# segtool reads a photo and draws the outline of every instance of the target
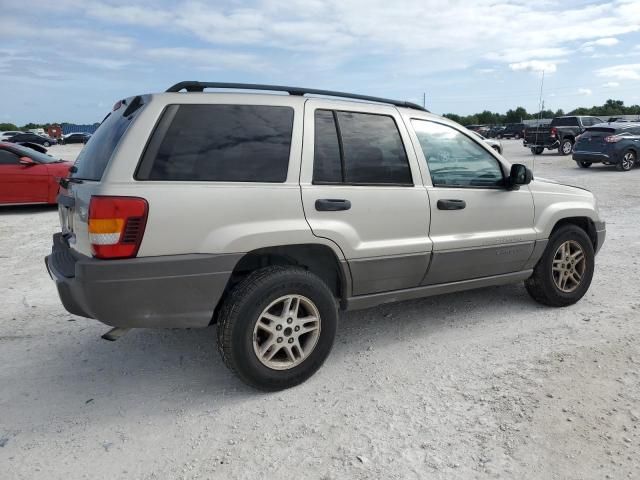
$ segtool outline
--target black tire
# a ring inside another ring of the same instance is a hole
[[[338,317],[336,301],[332,293],[327,286],[320,278],[304,269],[295,267],[271,266],[254,271],[232,289],[219,312],[217,336],[218,347],[225,365],[245,383],[255,388],[266,391],[276,391],[292,387],[305,381],[320,368],[331,351],[336,333]],[[286,370],[278,370],[270,368],[263,364],[254,351],[254,327],[262,312],[275,300],[283,296],[293,294],[302,295],[312,301],[317,308],[321,318],[319,338],[308,357],[299,364]]]
[[[616,167],[620,171],[630,171],[633,167],[637,165],[637,156],[633,150],[627,150],[623,155]]]
[[[595,263],[595,252],[591,240],[585,231],[574,225],[569,224],[558,228],[552,235],[542,257],[537,264],[531,277],[525,281],[526,289],[533,299],[542,304],[554,307],[562,307],[572,305],[581,299],[588,290],[593,276]],[[584,252],[585,268],[580,282],[574,291],[568,293],[561,290],[554,281],[552,268],[554,257],[560,246],[570,240],[578,243]]]
[[[520,135],[516,133],[516,135],[515,133],[513,137],[516,141],[517,140],[520,138]]]
[[[539,155],[543,153],[544,151],[544,147],[531,147],[531,152],[535,155]]]
[[[578,161],[577,163],[579,167],[584,168],[588,168],[592,166],[592,162],[582,161]]]
[[[567,138],[562,140],[558,149],[559,154],[565,156],[571,154],[573,150],[573,140],[569,138]]]

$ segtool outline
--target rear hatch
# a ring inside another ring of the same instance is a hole
[[[102,177],[127,130],[144,105],[147,98],[143,96],[136,96],[118,102],[114,105],[114,109],[105,117],[99,127],[86,144],[78,156],[68,179],[61,181],[61,185],[58,206],[62,232],[72,247],[84,255],[92,255],[88,232],[88,213],[91,196],[98,193]]]
[[[550,136],[551,130],[550,126],[547,124],[545,125],[529,127],[525,129],[524,139],[527,144],[536,145],[549,145],[555,142],[555,138],[551,139]]]
[[[614,128],[604,127],[591,127],[586,129],[584,133],[579,136],[575,146],[575,151],[586,152],[604,152],[609,144],[604,139],[609,136],[614,135],[616,131]]]

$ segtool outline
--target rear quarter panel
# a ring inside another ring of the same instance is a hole
[[[339,248],[330,241],[318,238],[313,235],[304,217],[299,184],[303,121],[303,100],[286,96],[262,95],[192,93],[186,94],[172,93],[154,96],[125,134],[103,176],[102,182],[94,187],[93,194],[106,195],[125,195],[145,198],[149,204],[148,220],[138,257],[198,253],[241,253],[269,246],[309,243],[328,245],[340,259],[344,258]],[[167,105],[188,104],[234,104],[291,106],[294,110],[294,123],[287,178],[284,183],[169,181],[139,181],[134,179],[134,174],[147,142]]]

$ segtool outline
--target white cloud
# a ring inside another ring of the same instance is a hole
[[[497,70],[493,68],[480,68],[475,70],[481,74],[488,74],[493,73]]]
[[[579,88],[578,90],[578,94],[580,95],[589,96],[593,93],[591,89],[585,88]]]
[[[213,49],[201,49],[177,47],[165,48],[150,49],[143,52],[147,57],[156,59],[185,62],[204,70],[220,70],[232,68],[247,71],[263,70],[268,67],[264,62],[254,55],[221,51]]]
[[[383,0],[261,0],[256,3],[245,0],[221,3],[214,8],[209,2],[198,0],[152,3],[147,1],[140,5],[135,2],[96,0],[61,0],[51,3],[39,0],[39,8],[59,11],[67,9],[108,25],[127,24],[136,26],[136,32],[146,29],[173,34],[185,34],[211,44],[227,46],[232,52],[252,48],[275,50],[281,54],[293,51],[327,57],[340,56],[342,61],[385,56],[414,65],[417,57],[423,54],[426,61],[419,67],[426,73],[442,69],[430,69],[431,57],[445,51],[452,69],[475,64],[480,57],[517,67],[528,62],[549,61],[549,72],[555,69],[559,59],[566,58],[575,51],[575,42],[580,42],[586,49],[618,43],[616,36],[640,30],[640,2],[621,0],[587,4],[578,9],[571,2],[507,0],[477,0],[473,2],[450,2],[443,0],[405,0],[396,3]],[[557,18],[571,18],[570,22],[558,22]],[[530,25],[543,25],[543,29],[533,29]],[[9,4],[4,10],[20,9]],[[535,65],[521,68],[536,70]],[[165,45],[146,45],[150,47],[161,47]]]
[[[514,71],[522,71],[539,72],[552,73],[556,71],[557,67],[556,63],[548,61],[532,60],[527,61],[519,62],[509,64],[509,68]]]
[[[610,78],[618,80],[640,80],[640,63],[638,64],[625,64],[602,68],[595,71],[596,75],[600,77]]]
[[[592,41],[585,42],[581,45],[581,49],[585,52],[593,52],[595,49],[595,47],[609,47],[617,45],[620,41],[614,37],[608,37],[606,38],[602,38]]]
[[[603,87],[608,88],[616,88],[620,86],[620,83],[612,81],[611,82],[607,82],[603,84]]]

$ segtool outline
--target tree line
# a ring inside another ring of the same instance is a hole
[[[549,110],[545,110],[529,113],[524,107],[519,107],[509,110],[504,114],[497,113],[486,110],[482,112],[465,116],[449,113],[444,114],[443,116],[463,125],[481,124],[498,125],[510,123],[519,123],[524,120],[528,120],[540,118],[551,118],[566,115],[590,115],[610,118],[619,115],[640,115],[640,105],[625,106],[623,100],[617,100],[609,99],[602,106],[582,107],[578,108],[566,113],[561,109],[555,111]]]
[[[590,115],[604,117],[610,117],[618,115],[640,115],[640,105],[625,106],[623,100],[617,100],[609,99],[602,106],[582,107],[578,108],[566,113],[561,109],[555,111],[549,110],[545,110],[529,113],[524,107],[518,107],[514,109],[510,109],[504,114],[493,112],[486,110],[482,112],[470,115],[463,116],[452,113],[445,113],[443,116],[463,125],[479,124],[498,125],[510,123],[520,123],[520,121],[541,118],[551,118],[566,115]],[[45,123],[43,124],[29,123],[20,127],[11,123],[0,123],[0,131],[27,130],[38,128],[47,128],[52,125],[59,125],[63,126],[68,123],[63,122],[58,124]]]

